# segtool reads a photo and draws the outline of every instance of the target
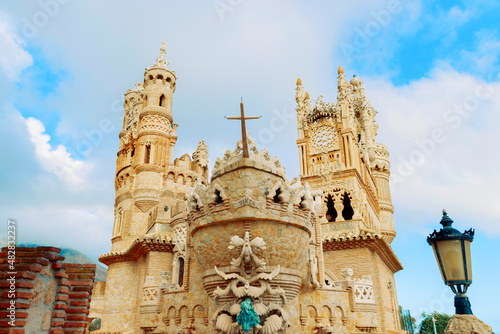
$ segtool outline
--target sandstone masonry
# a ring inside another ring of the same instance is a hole
[[[299,156],[301,175],[289,181],[278,157],[272,157],[266,149],[259,149],[248,135],[249,156],[244,158],[242,140],[216,161],[209,181],[208,170],[208,147],[202,140],[192,156],[186,155],[174,160],[172,154],[178,125],[173,122],[172,103],[177,77],[165,59],[166,45],[162,43],[161,52],[153,66],[145,69],[143,81],[125,93],[123,128],[120,135],[115,182],[115,215],[111,251],[101,256],[100,261],[108,266],[107,282],[95,284],[89,317],[102,319],[100,333],[243,333],[236,319],[247,297],[255,306],[262,323],[252,329],[254,333],[401,333],[394,273],[403,268],[390,245],[396,234],[389,185],[390,166],[388,148],[375,140],[377,135],[376,112],[366,98],[362,81],[356,77],[348,82],[339,67],[337,103],[325,103],[320,95],[313,106],[299,79],[296,90]]]

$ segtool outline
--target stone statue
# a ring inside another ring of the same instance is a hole
[[[258,326],[260,323],[260,317],[253,308],[251,299],[247,297],[241,304],[241,310],[236,319],[239,325],[243,327],[243,332],[249,332],[250,328]]]
[[[168,66],[168,62],[165,58],[166,50],[166,43],[164,39],[161,44],[160,51],[160,55],[157,57],[155,65],[159,67],[165,68]]]
[[[314,249],[310,249],[309,255],[310,255],[309,259],[311,275],[311,280],[313,284],[316,288],[320,288],[320,285],[317,278],[318,274],[318,263],[317,258],[314,253]]]

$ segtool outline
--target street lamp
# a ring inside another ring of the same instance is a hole
[[[471,229],[462,233],[450,226],[454,223],[448,216],[446,211],[443,209],[443,216],[440,222],[444,227],[439,231],[434,230],[434,232],[428,236],[427,241],[433,248],[434,252],[444,283],[449,286],[455,294],[455,302],[456,314],[473,314],[469,300],[466,294],[468,287],[472,282],[472,274],[470,245],[473,240],[475,230]]]

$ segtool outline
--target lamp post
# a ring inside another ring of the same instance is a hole
[[[462,233],[452,227],[453,220],[448,217],[447,212],[443,209],[443,216],[440,222],[444,227],[439,231],[434,230],[434,232],[428,236],[427,241],[433,248],[434,252],[444,283],[450,287],[455,295],[455,302],[456,314],[473,314],[469,300],[466,294],[468,287],[472,282],[472,274],[470,245],[473,240],[475,230],[471,229]]]

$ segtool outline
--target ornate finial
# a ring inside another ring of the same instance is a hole
[[[298,85],[302,85],[302,83],[301,78],[298,78],[296,84]]]
[[[164,38],[161,43],[161,45],[160,49],[162,53],[166,53],[166,43]]]
[[[159,67],[166,68],[168,64],[168,62],[165,58],[166,50],[166,43],[164,39],[161,43],[160,50],[160,55],[157,57],[155,65]]]
[[[453,221],[447,214],[447,212],[444,208],[442,211],[443,215],[442,220],[441,218],[440,224],[442,224],[444,228],[448,227],[452,227],[451,226],[453,222]]]
[[[344,70],[343,70],[342,66],[339,66],[338,70],[338,74],[344,74]]]
[[[307,91],[305,94],[305,99],[308,100],[310,99],[309,93]]]

